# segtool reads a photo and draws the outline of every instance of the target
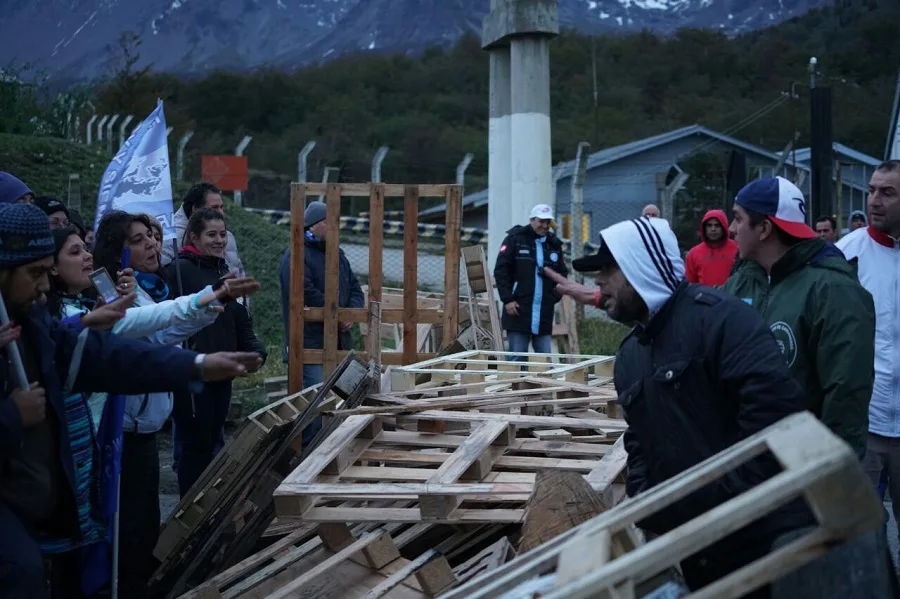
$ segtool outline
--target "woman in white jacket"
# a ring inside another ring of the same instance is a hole
[[[251,279],[228,279],[191,296],[170,301],[167,282],[160,276],[159,247],[152,235],[152,224],[147,216],[112,211],[105,214],[96,231],[92,268],[105,267],[122,293],[137,292],[137,300],[115,332],[159,344],[178,345],[215,320],[223,304],[259,289],[258,283]],[[147,583],[157,565],[152,554],[158,536],[160,514],[158,494],[160,467],[156,435],[171,414],[173,398],[171,394],[148,394],[126,397],[119,520],[120,535],[119,588],[128,588],[131,596],[140,599],[145,596]],[[134,277],[126,277],[120,264],[124,248],[129,248]],[[138,313],[128,323],[131,311]]]

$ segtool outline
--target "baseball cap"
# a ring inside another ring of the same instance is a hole
[[[738,193],[735,199],[735,203],[745,209],[764,215],[776,226],[789,236],[802,239],[816,238],[818,234],[806,224],[806,201],[802,192],[792,183],[781,176],[761,178],[756,180],[743,187]]]
[[[69,219],[70,214],[68,209],[63,202],[55,198],[47,196],[40,196],[35,198],[34,205],[41,209],[48,216],[49,216],[57,212],[63,212]]]
[[[529,219],[537,218],[543,220],[552,220],[554,217],[552,208],[546,204],[537,204],[532,210],[530,214]]]
[[[574,271],[587,273],[600,271],[605,266],[615,263],[615,259],[612,254],[608,246],[601,235],[599,239],[599,247],[595,254],[586,255],[580,258],[573,260],[572,264]]]

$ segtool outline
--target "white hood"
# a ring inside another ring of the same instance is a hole
[[[671,296],[684,277],[684,265],[676,238],[667,221],[659,218],[642,217],[621,222],[600,231],[600,235],[626,278],[645,302],[651,314],[656,313]]]

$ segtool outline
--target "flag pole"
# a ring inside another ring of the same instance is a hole
[[[118,577],[119,555],[119,512],[121,484],[121,473],[117,480],[117,486],[116,509],[114,516],[113,525],[112,554],[112,562],[111,599],[118,599]]]

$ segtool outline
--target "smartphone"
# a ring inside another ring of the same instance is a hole
[[[111,277],[105,268],[101,268],[90,274],[90,279],[98,293],[104,300],[108,304],[119,298],[119,293]]]
[[[121,261],[121,269],[123,270],[130,267],[130,262],[131,252],[129,247],[124,247],[122,252]]]

